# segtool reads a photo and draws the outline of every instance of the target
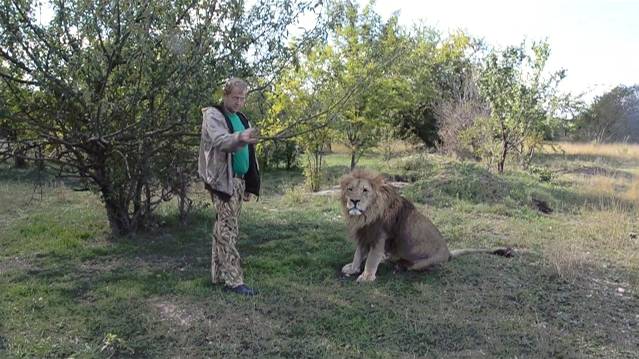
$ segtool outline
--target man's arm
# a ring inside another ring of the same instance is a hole
[[[239,133],[229,133],[224,116],[219,110],[210,107],[203,109],[203,125],[212,142],[213,146],[216,147],[225,152],[234,152],[242,146],[248,143],[256,143],[257,141],[256,131],[251,128]]]

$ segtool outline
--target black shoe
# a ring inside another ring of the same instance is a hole
[[[256,291],[249,287],[244,284],[242,284],[235,287],[225,286],[224,285],[223,291],[228,292],[233,292],[239,294],[248,296],[252,296],[256,294]]]

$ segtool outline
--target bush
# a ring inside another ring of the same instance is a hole
[[[529,172],[534,175],[538,176],[539,180],[542,182],[550,182],[552,179],[553,175],[552,171],[547,168],[531,165],[529,168]]]

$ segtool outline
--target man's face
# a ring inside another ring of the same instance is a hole
[[[232,113],[239,112],[244,105],[246,98],[246,91],[236,87],[232,89],[231,93],[223,96],[224,105],[228,111]]]

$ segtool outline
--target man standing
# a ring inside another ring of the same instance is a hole
[[[216,218],[213,228],[211,271],[213,283],[225,283],[224,290],[244,295],[254,295],[255,291],[244,284],[239,252],[235,249],[239,231],[238,224],[242,201],[248,201],[251,193],[258,196],[260,184],[259,169],[256,159],[254,145],[258,140],[258,131],[251,127],[245,115],[239,112],[245,103],[248,87],[246,82],[238,78],[230,78],[224,86],[222,105],[203,108],[203,119],[199,155],[198,172],[211,196],[216,209]]]

